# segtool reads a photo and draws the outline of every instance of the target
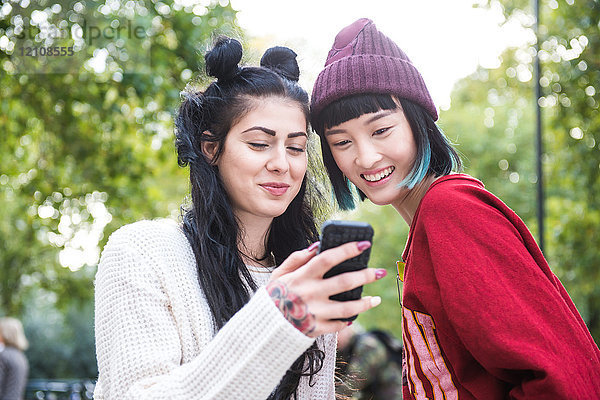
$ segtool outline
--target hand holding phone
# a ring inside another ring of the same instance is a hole
[[[386,276],[386,270],[366,268],[368,256],[360,256],[369,249],[373,234],[371,227],[360,222],[358,228],[355,223],[338,221],[328,223],[329,227],[325,226],[319,243],[322,254],[318,254],[317,242],[305,249],[296,251],[286,258],[272,274],[266,288],[273,301],[288,321],[307,336],[312,337],[339,331],[345,327],[361,313],[379,305],[382,300],[377,296],[369,296],[361,297],[362,286],[373,282]],[[333,276],[346,271],[351,271],[342,276]],[[331,299],[344,300],[354,300],[343,303]],[[347,291],[351,296],[340,293]],[[338,227],[347,224],[351,226]]]
[[[326,250],[348,242],[372,241],[374,233],[373,228],[366,222],[330,220],[323,223],[319,249],[319,253]],[[363,252],[358,256],[345,261],[331,268],[323,277],[328,278],[346,272],[360,270],[366,268],[369,260],[371,247]],[[360,299],[362,292],[362,285],[357,288],[330,296],[330,299],[338,301],[347,301]],[[356,316],[344,320],[354,320]]]

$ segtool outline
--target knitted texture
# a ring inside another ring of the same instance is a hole
[[[431,115],[434,120],[438,119],[437,111],[421,75],[404,52],[390,39],[378,30],[371,19],[362,18],[341,30],[336,37],[325,63],[325,67],[318,76],[313,88],[311,110],[314,119],[329,104],[346,96],[362,93],[373,93],[390,94],[410,100],[420,105]]]
[[[99,375],[94,395],[94,399],[228,399],[266,399],[291,365],[313,342],[289,323],[275,306],[264,287],[269,279],[269,272],[251,272],[252,277],[260,287],[247,304],[240,310],[217,332],[205,297],[199,285],[194,255],[186,236],[173,222],[142,221],[123,227],[112,234],[103,252],[96,277],[96,347]],[[323,368],[313,379],[314,385],[310,387],[307,377],[302,377],[298,390],[298,399],[334,399],[335,334],[317,338],[318,345],[326,354]]]

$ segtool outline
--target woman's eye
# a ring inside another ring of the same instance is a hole
[[[253,142],[247,144],[251,145],[250,146],[256,149],[263,149],[267,147],[268,147],[268,145],[263,143],[251,143]]]
[[[375,135],[379,135],[384,133],[390,129],[390,127],[384,127],[386,128],[382,128],[377,130],[372,134]]]
[[[297,153],[301,153],[305,152],[305,149],[301,147],[289,146],[288,149],[292,151]]]
[[[351,142],[348,140],[341,140],[341,141],[334,143],[333,142],[333,146],[334,146],[338,147],[343,146]]]

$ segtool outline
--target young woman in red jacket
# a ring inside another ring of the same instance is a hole
[[[517,215],[473,177],[453,172],[461,169],[460,158],[435,123],[437,112],[420,73],[396,44],[380,32],[369,19],[360,19],[342,30],[337,36],[323,69],[316,81],[312,96],[312,125],[321,137],[323,157],[341,209],[354,208],[352,185],[356,188],[361,199],[368,198],[377,205],[391,204],[411,228],[403,256],[405,263],[402,308],[403,322],[405,399],[600,399],[600,352],[568,294],[552,272],[528,229]]]

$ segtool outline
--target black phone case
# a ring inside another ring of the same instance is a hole
[[[319,252],[321,252],[348,242],[357,241],[372,241],[374,233],[373,229],[368,223],[352,221],[339,221],[327,221],[322,225],[321,242],[319,248]],[[328,278],[346,272],[359,270],[367,268],[371,247],[356,257],[345,261],[331,268],[323,277]],[[362,286],[329,297],[331,300],[342,301],[347,301],[360,299],[362,292]],[[348,321],[355,320],[356,316],[341,320]]]

